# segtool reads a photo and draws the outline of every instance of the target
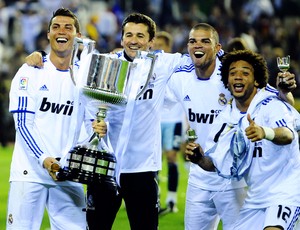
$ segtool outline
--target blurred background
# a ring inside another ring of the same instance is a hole
[[[20,66],[24,63],[24,59],[27,55],[36,50],[43,50],[48,51],[47,28],[49,20],[55,10],[62,6],[72,9],[79,18],[83,35],[89,37],[97,42],[97,49],[101,52],[108,52],[120,47],[121,29],[120,25],[125,16],[132,12],[139,12],[147,15],[154,19],[158,26],[157,31],[164,30],[172,34],[174,41],[173,52],[179,52],[186,53],[186,47],[189,31],[194,24],[201,22],[209,23],[216,28],[220,36],[220,41],[225,51],[231,39],[237,37],[242,37],[251,49],[263,55],[268,62],[270,74],[270,84],[274,86],[278,70],[275,57],[290,55],[291,59],[291,72],[295,73],[299,87],[293,92],[296,99],[300,98],[300,4],[300,0],[186,0],[108,0],[104,1],[94,0],[0,0],[0,143],[3,147],[14,141],[14,126],[12,118],[8,111],[8,94],[11,80]]]

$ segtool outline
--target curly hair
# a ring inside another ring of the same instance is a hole
[[[156,23],[149,17],[143,14],[139,13],[132,13],[127,16],[122,23],[122,38],[124,34],[124,28],[126,24],[131,22],[137,24],[141,23],[142,24],[146,25],[148,28],[149,38],[150,36],[149,41],[150,41],[155,37],[156,29]]]
[[[221,79],[225,87],[228,88],[228,82],[229,68],[231,64],[231,63],[242,60],[249,63],[253,67],[254,71],[254,78],[255,80],[258,84],[257,88],[262,88],[266,86],[268,82],[269,75],[266,61],[265,60],[262,56],[250,50],[238,50],[227,53],[222,59],[222,64],[220,68],[221,74]]]

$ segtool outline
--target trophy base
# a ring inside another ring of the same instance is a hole
[[[66,180],[75,182],[88,185],[91,184],[102,185],[110,189],[110,190],[117,191],[117,185],[115,177],[113,177],[93,176],[82,173],[75,173],[75,172],[64,169],[60,169],[57,175],[58,182],[59,181],[64,181]]]
[[[80,146],[76,146],[75,148],[70,151],[70,157],[67,161],[69,162],[68,166],[61,168],[57,174],[58,181],[68,180],[84,184],[101,184],[113,190],[117,190],[117,184],[115,178],[115,171],[116,159],[114,155],[106,152],[106,151],[95,150]]]

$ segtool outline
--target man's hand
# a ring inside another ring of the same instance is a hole
[[[189,142],[186,146],[185,154],[186,154],[187,159],[191,161],[192,162],[197,164],[201,158],[204,154],[202,149],[200,145],[196,143],[192,142]]]
[[[44,64],[43,65],[43,61],[42,54],[40,52],[36,51],[32,53],[25,58],[25,61],[27,65],[32,66],[36,66],[40,68],[42,68]]]
[[[254,121],[254,120],[251,119],[250,114],[247,114],[247,119],[249,122],[249,126],[245,129],[245,133],[248,139],[252,142],[258,141],[264,139],[265,135],[265,133],[262,127],[257,125]]]
[[[94,132],[98,134],[100,138],[104,137],[107,133],[107,126],[104,120],[99,121],[95,120],[96,121],[93,121],[92,125]]]
[[[283,92],[281,93],[286,93],[290,92],[296,88],[297,86],[295,78],[295,75],[289,72],[284,72],[286,73],[280,72],[279,72],[277,76],[276,83],[277,88]]]
[[[55,158],[51,157],[48,157],[44,160],[43,165],[46,170],[47,168],[47,170],[49,174],[52,178],[53,180],[57,181],[56,172],[58,172],[60,168],[60,164],[59,163]]]

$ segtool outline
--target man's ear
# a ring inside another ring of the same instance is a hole
[[[254,83],[255,88],[256,87],[260,86],[259,85],[259,82],[258,84],[256,80]]]

